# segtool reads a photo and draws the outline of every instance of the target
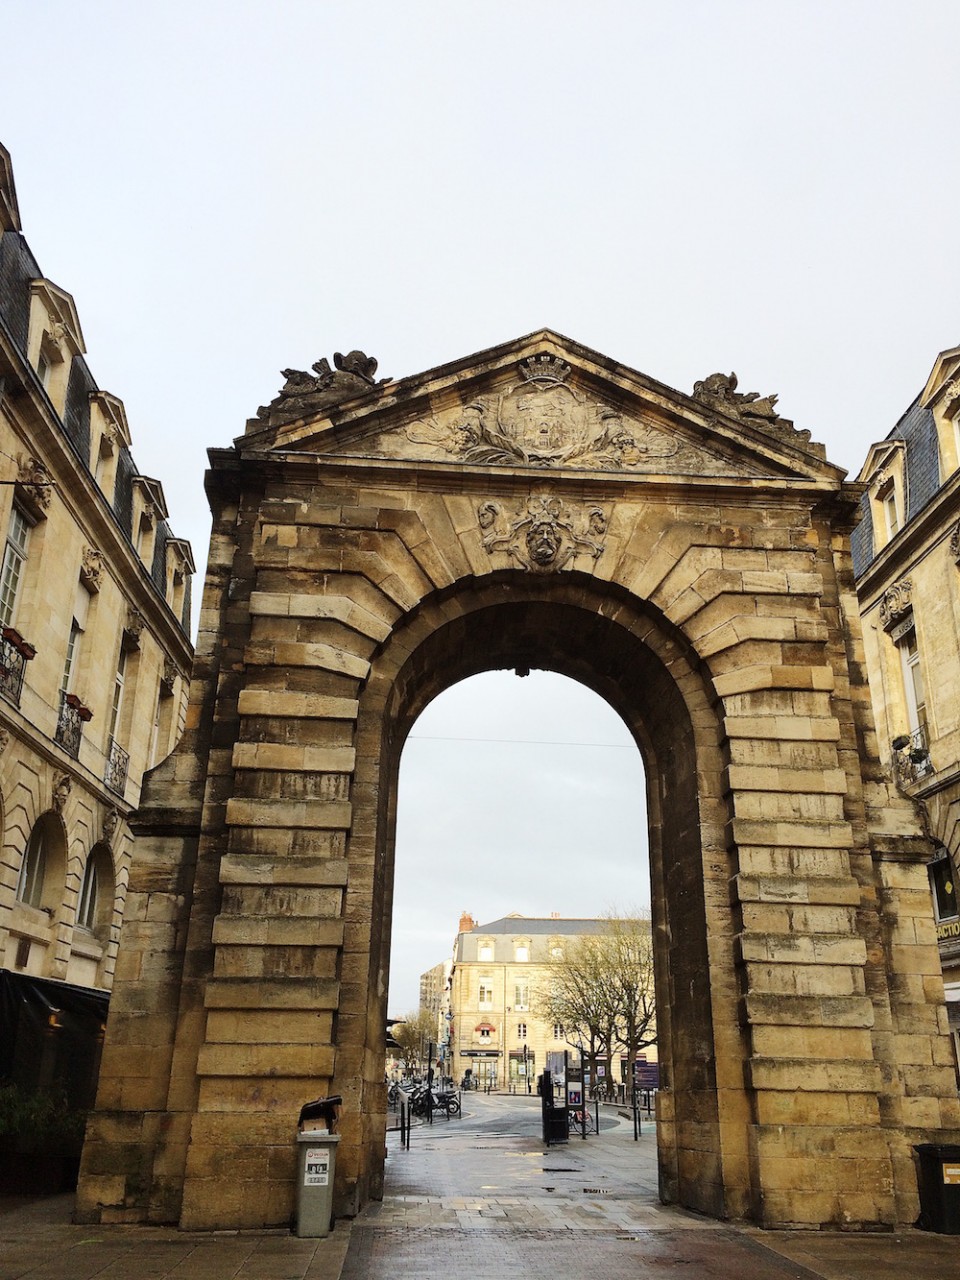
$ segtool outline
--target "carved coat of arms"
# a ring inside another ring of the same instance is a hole
[[[692,468],[701,464],[700,454],[679,440],[654,431],[641,422],[626,421],[615,407],[584,398],[567,382],[571,367],[558,358],[544,353],[519,363],[520,382],[497,396],[485,396],[464,407],[456,421],[425,420],[409,425],[406,435],[411,442],[442,449],[472,463],[548,467],[576,465],[618,471],[670,459],[674,468],[684,464]]]

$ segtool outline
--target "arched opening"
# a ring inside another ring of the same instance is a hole
[[[477,923],[504,916],[576,918],[609,914],[618,909],[649,910],[649,869],[646,845],[645,779],[637,745],[616,713],[592,691],[564,676],[533,670],[526,679],[504,670],[477,675],[448,688],[424,710],[405,743],[400,767],[396,873],[392,923],[389,1012],[401,1016],[415,1009],[420,998],[418,976],[449,957],[461,913],[468,910]],[[518,935],[514,946],[521,960],[530,960],[529,940]]]
[[[744,1124],[742,1065],[732,954],[733,923],[730,912],[719,726],[708,687],[682,641],[659,620],[608,591],[602,596],[573,575],[532,584],[507,573],[501,581],[430,600],[382,647],[360,705],[359,731],[379,738],[372,765],[358,764],[354,793],[358,804],[378,813],[369,833],[374,874],[370,990],[375,1001],[367,1026],[382,1026],[385,1021],[400,754],[408,734],[423,709],[441,691],[472,674],[497,669],[542,669],[569,676],[599,694],[625,722],[644,759],[647,781],[652,920],[654,936],[662,1090],[658,1137],[662,1197],[720,1216],[747,1213],[748,1176],[721,1142],[721,1105],[728,1100]],[[365,1136],[373,1189],[378,1192],[383,1121]],[[710,968],[727,959],[731,967],[725,981],[713,982]],[[347,919],[361,905],[347,890]],[[718,1093],[718,1066],[724,1070],[726,1089]],[[747,1142],[741,1132],[736,1143],[742,1161]],[[643,839],[637,838],[633,859],[643,857]],[[716,1017],[722,1018],[723,1036],[715,1035]]]

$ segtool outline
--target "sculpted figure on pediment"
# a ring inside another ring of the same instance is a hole
[[[339,352],[334,354],[334,370],[325,357],[312,364],[313,374],[292,368],[281,371],[287,381],[271,403],[258,409],[258,417],[265,426],[281,426],[324,411],[342,402],[368,391],[375,385],[374,378],[377,368],[377,360],[355,349],[344,355]]]
[[[693,389],[693,398],[708,406],[747,424],[764,429],[779,439],[792,444],[810,448],[820,456],[826,457],[823,446],[812,444],[810,431],[797,429],[791,420],[781,418],[775,407],[779,397],[775,394],[761,396],[756,392],[739,393],[737,375],[732,372],[728,375],[718,372],[696,382]]]

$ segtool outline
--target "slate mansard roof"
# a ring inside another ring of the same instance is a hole
[[[43,274],[21,231],[16,228],[7,228],[0,237],[0,325],[10,344],[16,348],[22,360],[24,378],[32,378],[38,392],[43,393],[43,388],[27,357],[31,282],[42,278]],[[90,395],[100,390],[82,354],[72,358],[63,414],[59,415],[51,403],[48,411],[59,423],[72,451],[84,467],[90,472]],[[139,472],[128,445],[118,441],[119,455],[111,511],[127,540],[133,543],[133,483]],[[153,559],[148,573],[161,598],[165,599],[167,543],[176,539],[167,518],[157,520]],[[191,611],[191,574],[185,576],[183,608],[177,623],[185,635],[189,635]]]
[[[923,404],[924,396],[921,392],[885,438],[884,443],[902,440],[904,448],[905,483],[903,524],[908,524],[933,500],[948,477],[940,475],[938,432],[931,406]],[[861,519],[851,535],[851,547],[855,577],[859,580],[866,573],[876,556],[873,522],[869,494],[865,492],[860,500]]]

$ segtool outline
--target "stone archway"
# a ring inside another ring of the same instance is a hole
[[[421,706],[453,679],[497,665],[546,666],[582,680],[613,704],[632,728],[648,767],[658,982],[675,1014],[663,1027],[669,1085],[660,1102],[662,1195],[712,1214],[775,1224],[888,1224],[914,1220],[917,1195],[909,1144],[960,1124],[919,833],[876,760],[847,542],[859,490],[765,400],[736,393],[736,379],[713,375],[687,397],[546,331],[411,379],[373,386],[375,364],[356,352],[295,376],[232,449],[213,452],[208,484],[215,520],[187,732],[177,751],[150,776],[140,814],[98,1102],[86,1145],[77,1213],[84,1219],[174,1221],[189,1229],[285,1223],[293,1206],[293,1127],[301,1102],[321,1092],[345,1095],[335,1206],[346,1214],[380,1191],[384,1126],[383,1043],[397,764],[403,739]]]
[[[725,848],[711,833],[722,831],[727,808],[722,785],[721,727],[712,707],[716,701],[683,640],[665,622],[579,574],[530,582],[512,570],[482,585],[474,584],[428,601],[378,653],[359,704],[358,729],[378,736],[378,747],[356,763],[354,794],[384,795],[383,815],[371,837],[372,864],[384,877],[374,890],[374,901],[391,902],[397,778],[403,741],[423,707],[444,688],[482,670],[519,667],[555,670],[592,688],[622,716],[639,744],[647,775],[652,894],[660,1000],[659,1057],[665,1085],[660,1096],[661,1173],[665,1197],[716,1216],[748,1216],[749,1181],[743,1161],[745,1146],[721,1148],[721,1100],[716,1087],[718,1062],[740,1080],[737,1096],[743,1098],[743,1063],[740,1048],[728,1062],[730,1043],[715,1035],[714,1026],[737,1022],[737,1007],[729,989],[710,982],[707,936],[728,947],[734,931],[728,904],[716,910],[731,875]],[[384,988],[389,964],[389,910],[377,915],[371,945],[371,997]],[[699,1147],[689,1147],[685,1125],[698,1125]],[[346,915],[364,910],[347,892]],[[632,857],[646,856],[640,832]],[[383,1137],[373,1130],[367,1140],[372,1150]],[[714,889],[709,922],[705,886]]]

